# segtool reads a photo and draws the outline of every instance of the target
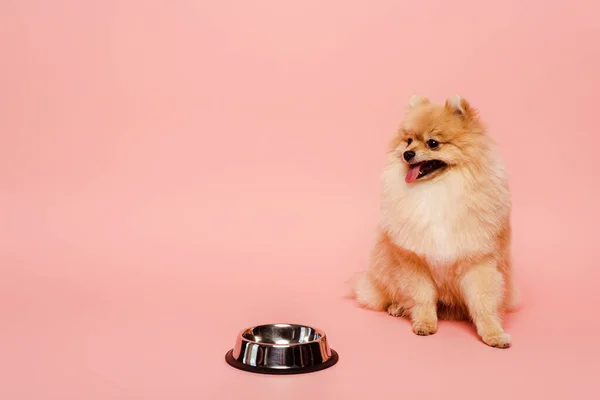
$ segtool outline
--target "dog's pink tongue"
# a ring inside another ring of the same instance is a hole
[[[419,174],[421,165],[421,163],[418,164],[410,165],[408,171],[406,175],[405,180],[406,183],[410,183],[414,182],[417,178]]]

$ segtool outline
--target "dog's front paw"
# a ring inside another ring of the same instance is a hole
[[[497,348],[505,349],[511,347],[511,336],[505,333],[501,332],[500,333],[484,335],[482,337],[483,342],[489,346]]]
[[[437,322],[433,321],[429,322],[430,321],[415,321],[413,324],[413,329],[414,333],[420,336],[428,336],[433,334],[436,333],[437,329]]]

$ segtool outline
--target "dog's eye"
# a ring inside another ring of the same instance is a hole
[[[430,149],[434,149],[438,147],[439,146],[439,142],[433,139],[431,139],[427,141],[427,144]]]
[[[410,145],[412,143],[413,139],[412,138],[408,138],[407,140],[407,144]]]

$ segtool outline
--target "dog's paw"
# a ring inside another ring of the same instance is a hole
[[[401,317],[405,315],[405,311],[403,307],[395,303],[393,303],[388,306],[387,311],[391,316],[397,317]]]
[[[511,347],[511,336],[505,333],[501,332],[500,333],[494,334],[483,335],[482,338],[483,342],[489,346],[497,348],[505,349]]]
[[[413,329],[414,333],[420,336],[428,336],[433,334],[436,333],[437,329],[437,322],[415,321],[413,324]]]

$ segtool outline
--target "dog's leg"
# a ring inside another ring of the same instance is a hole
[[[427,268],[419,258],[412,253],[395,247],[393,253],[396,266],[390,272],[388,287],[390,288],[392,304],[388,310],[390,314],[410,317],[413,324],[413,330],[415,334],[422,336],[434,334],[437,330],[438,319],[437,314],[437,288]]]
[[[501,309],[504,298],[505,285],[502,274],[497,270],[497,263],[494,258],[489,257],[467,268],[460,281],[460,286],[471,317],[474,322],[479,335],[485,343],[492,347],[505,348],[510,347],[511,339],[509,335],[505,333],[501,325]]]
[[[406,311],[402,305],[398,303],[393,303],[388,306],[387,311],[389,315],[396,317],[402,317],[407,316]]]
[[[390,301],[384,292],[370,276],[368,271],[363,271],[354,288],[354,294],[357,301],[364,307],[377,311],[382,311],[386,309],[390,303]]]
[[[437,329],[437,291],[432,278],[426,267],[415,254],[404,250],[394,245],[386,234],[382,233],[372,252],[369,268],[359,281],[355,290],[358,301],[363,305],[376,310],[387,309],[390,314],[396,316],[409,316],[413,323],[413,331],[419,335],[429,335],[435,333]]]
[[[396,261],[396,267],[390,271],[388,285],[390,292],[392,303],[387,312],[393,315],[410,317],[413,324],[413,330],[415,334],[422,336],[434,334],[437,330],[437,290],[434,282],[426,266],[422,264],[421,260],[412,253],[397,248],[393,254]]]
[[[413,268],[409,270],[403,267],[403,272],[401,277],[402,281],[401,287],[405,295],[409,298],[412,305],[408,310],[413,326],[414,333],[421,336],[425,336],[433,334],[437,331],[437,293],[435,285],[430,276],[424,271],[417,268]]]
[[[391,304],[391,300],[389,296],[389,292],[386,288],[388,284],[388,273],[395,268],[396,264],[393,253],[393,250],[386,238],[385,234],[380,234],[380,238],[372,250],[370,256],[368,269],[361,274],[354,288],[354,293],[357,300],[361,305],[370,309],[378,311],[383,311]]]

